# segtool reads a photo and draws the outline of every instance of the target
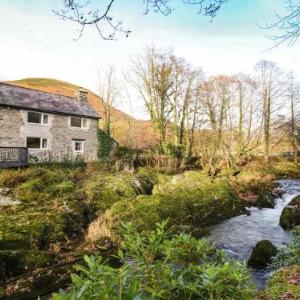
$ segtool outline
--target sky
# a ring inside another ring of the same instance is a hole
[[[142,0],[115,0],[112,15],[118,20],[122,20],[125,27],[133,31],[127,39],[120,36],[116,41],[103,41],[94,28],[87,28],[79,41],[73,41],[78,35],[76,24],[63,21],[53,14],[53,10],[61,8],[63,0],[0,0],[0,80],[13,80],[31,77],[45,77],[54,78],[66,81],[97,91],[97,73],[112,65],[124,73],[129,72],[129,59],[135,55],[141,54],[146,45],[155,45],[161,47],[172,47],[176,55],[184,57],[188,62],[198,67],[202,67],[207,76],[218,74],[233,74],[243,72],[248,73],[252,71],[256,62],[262,59],[268,59],[276,62],[286,71],[293,70],[297,73],[300,68],[299,52],[300,54],[300,41],[292,47],[283,46],[270,50],[274,44],[266,36],[269,32],[258,27],[276,20],[275,13],[283,11],[285,0],[228,0],[213,21],[198,14],[194,6],[183,5],[181,0],[170,0],[174,7],[173,13],[168,17],[152,12],[147,15],[144,14],[145,6]],[[130,106],[126,100],[119,102],[119,108],[138,118],[146,118],[145,112],[140,99],[134,96]],[[108,0],[90,0],[93,6],[101,8]]]

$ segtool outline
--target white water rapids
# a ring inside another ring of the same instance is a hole
[[[281,214],[284,208],[295,196],[300,195],[300,180],[279,180],[278,182],[284,192],[281,198],[276,198],[276,205],[274,209],[265,208],[261,209],[253,207],[249,209],[250,215],[242,215],[227,220],[217,225],[211,227],[211,231],[208,239],[214,242],[216,246],[225,250],[232,257],[242,260],[247,260],[250,256],[253,248],[260,240],[269,240],[276,246],[280,248],[288,244],[289,240],[289,233],[283,230],[279,224]],[[254,280],[256,283],[258,288],[260,288],[265,284],[265,280],[267,276],[267,272],[263,270],[253,272]]]

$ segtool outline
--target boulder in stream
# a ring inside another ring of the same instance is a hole
[[[259,268],[263,268],[270,264],[272,259],[276,254],[278,250],[277,249],[270,241],[266,240],[261,240],[263,241],[259,241],[253,249],[250,257],[248,261],[248,265],[252,267]]]
[[[280,225],[286,230],[290,230],[294,228],[296,226],[300,225],[300,195],[296,197],[284,208],[284,209],[280,218]]]
[[[272,193],[275,197],[280,198],[284,195],[285,191],[284,189],[280,187],[277,187],[273,189],[272,192]]]

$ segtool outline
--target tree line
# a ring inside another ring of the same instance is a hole
[[[267,164],[275,148],[284,145],[283,149],[290,149],[296,157],[299,143],[299,113],[298,108],[300,93],[300,86],[292,72],[288,73],[283,72],[276,63],[268,61],[261,61],[256,64],[252,74],[222,75],[212,76],[207,79],[201,68],[195,68],[184,59],[175,55],[172,51],[148,46],[143,54],[135,57],[130,61],[130,70],[126,78],[127,82],[135,88],[144,104],[151,121],[158,142],[157,147],[158,153],[172,156],[180,160],[195,157],[199,157],[203,166],[213,171],[222,163],[233,169],[255,154],[263,155]],[[102,92],[101,98],[109,104],[113,103],[111,97],[106,98]],[[109,122],[109,117],[103,121]],[[106,123],[105,128],[111,127]]]

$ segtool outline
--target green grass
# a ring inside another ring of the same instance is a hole
[[[286,267],[279,270],[273,274],[268,285],[267,289],[264,291],[259,299],[272,300],[300,300],[300,265],[296,265],[294,266]]]

